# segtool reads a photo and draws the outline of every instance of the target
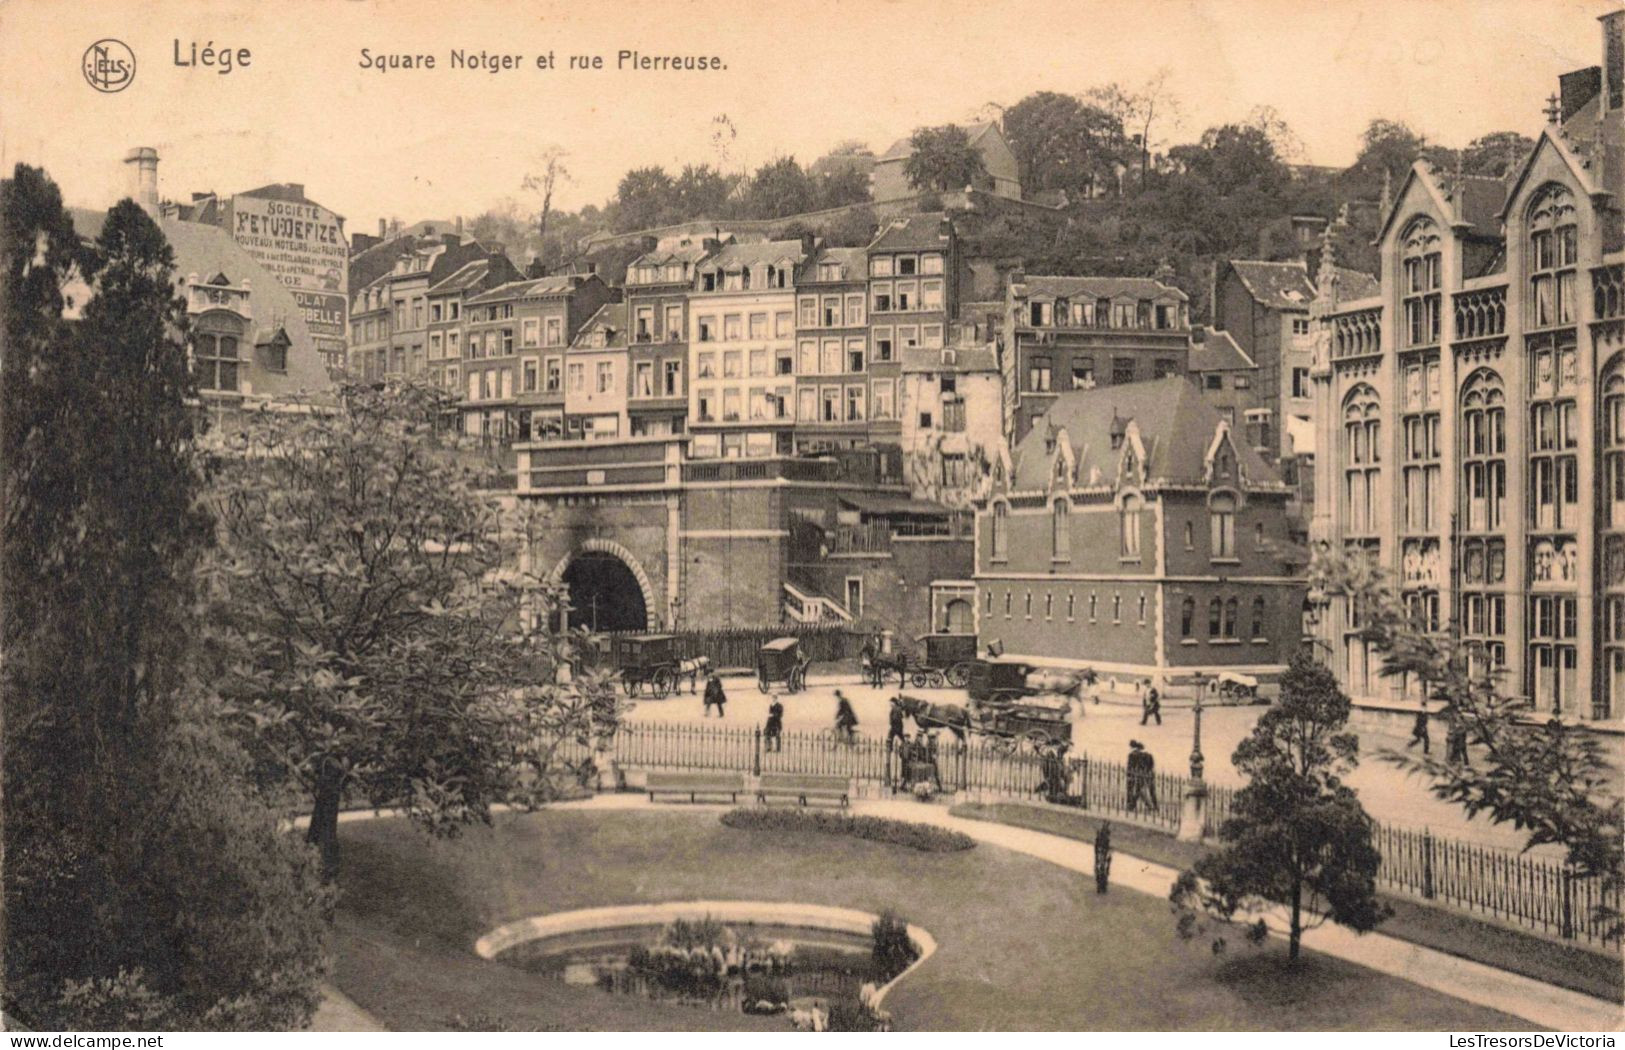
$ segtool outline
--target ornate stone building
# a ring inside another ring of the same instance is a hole
[[[1362,551],[1391,572],[1420,621],[1477,643],[1476,658],[1502,671],[1507,692],[1528,697],[1541,713],[1617,722],[1625,708],[1625,236],[1622,232],[1621,34],[1625,12],[1603,18],[1605,66],[1565,77],[1532,154],[1503,181],[1438,171],[1419,162],[1405,179],[1380,231],[1380,293],[1350,302],[1335,280],[1322,282],[1312,314],[1318,323],[1314,365],[1318,459],[1313,540]],[[1416,684],[1378,676],[1378,659],[1358,635],[1357,612],[1334,596],[1315,627],[1346,687],[1357,699],[1418,699]]]

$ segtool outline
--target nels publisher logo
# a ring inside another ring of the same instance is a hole
[[[82,71],[88,83],[97,90],[106,93],[118,92],[129,86],[135,76],[136,60],[130,48],[119,40],[109,38],[97,41],[85,51],[82,61]]]

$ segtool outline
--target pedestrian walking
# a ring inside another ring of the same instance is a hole
[[[1405,747],[1409,748],[1420,742],[1424,756],[1430,754],[1431,747],[1429,717],[1425,702],[1424,702],[1417,713],[1410,739]]]
[[[1103,821],[1094,839],[1094,868],[1097,893],[1104,895],[1107,891],[1112,857],[1111,834],[1111,824]]]
[[[1447,733],[1447,763],[1471,767],[1466,726],[1459,717],[1452,717]]]
[[[847,744],[855,741],[855,729],[859,722],[849,699],[838,689],[835,694],[837,701],[837,709],[835,717],[835,725],[837,737],[843,739]]]
[[[1148,678],[1142,700],[1142,719],[1140,724],[1143,726],[1147,724],[1148,719],[1155,718],[1157,726],[1161,726],[1162,722],[1160,712],[1160,694]]]
[[[1143,796],[1143,761],[1146,756],[1142,743],[1137,740],[1131,740],[1129,752],[1125,763],[1126,808],[1131,813],[1136,813]]]
[[[1148,800],[1151,811],[1155,812],[1159,805],[1156,789],[1155,776],[1155,764],[1153,755],[1148,751],[1142,750],[1142,794]]]
[[[769,708],[764,730],[764,748],[768,751],[782,751],[782,735],[784,708],[782,702],[775,698]]]
[[[704,693],[704,716],[709,718],[710,710],[713,705],[717,708],[717,716],[720,718],[724,717],[724,710],[727,697],[717,674],[713,669],[708,678]]]
[[[905,725],[906,715],[899,698],[895,697],[891,701],[889,715],[889,727],[886,742],[889,749],[893,746],[893,740],[897,741],[899,749],[907,739]]]

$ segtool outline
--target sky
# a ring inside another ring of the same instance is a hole
[[[880,151],[918,126],[979,118],[1038,89],[1076,94],[1109,81],[1136,86],[1163,71],[1181,107],[1177,123],[1152,136],[1178,142],[1271,105],[1303,141],[1305,162],[1342,166],[1354,158],[1361,130],[1374,116],[1402,120],[1449,146],[1503,128],[1534,135],[1559,74],[1601,62],[1598,18],[1620,0],[793,0],[622,1],[220,0],[0,0],[0,162],[40,164],[57,180],[70,204],[103,208],[129,192],[122,156],[135,145],[159,150],[161,194],[181,200],[200,190],[229,193],[273,182],[302,182],[309,197],[347,217],[347,231],[374,231],[378,221],[470,218],[509,197],[534,210],[520,184],[551,148],[563,149],[570,179],[555,192],[555,208],[605,202],[629,167],[703,162],[742,171],[787,154],[807,163],[842,140],[857,139]],[[122,92],[98,93],[80,72],[84,50],[102,37],[123,41],[136,56],[136,76]],[[617,70],[622,49],[653,55],[718,56],[725,68],[703,72]],[[518,68],[495,72],[451,68],[451,50],[522,56]],[[189,62],[193,47],[251,51],[249,64],[226,72]],[[435,69],[362,69],[362,48],[373,54],[431,54]],[[571,55],[602,55],[603,69],[568,69]],[[536,59],[550,53],[555,69],[537,69]]]

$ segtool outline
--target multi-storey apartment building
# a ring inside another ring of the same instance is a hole
[[[995,346],[967,331],[965,338],[941,349],[911,348],[903,350],[899,394],[904,475],[914,495],[961,510],[985,495],[995,464],[1008,455],[1004,439],[1002,387]]]
[[[468,262],[427,289],[427,374],[429,381],[456,397],[461,391],[462,338],[464,326],[463,308],[466,299],[499,285],[520,279],[521,275],[504,253],[493,250],[487,257]]]
[[[681,237],[635,259],[628,268],[624,292],[630,329],[628,412],[630,432],[633,436],[661,436],[685,433],[688,405],[688,303],[699,263],[722,246],[716,240]]]
[[[1303,595],[1283,510],[1288,493],[1274,473],[1185,378],[1179,377],[1060,394],[1014,450],[1010,468],[996,471],[991,494],[978,504],[975,578],[980,639],[1001,642],[1008,653],[1038,664],[1092,668],[1102,673],[1184,685],[1226,670],[1275,678],[1298,645]]]
[[[689,302],[689,403],[690,455],[696,459],[751,457],[759,458],[792,453],[794,424],[796,275],[813,248],[807,240],[728,244],[699,263]]]
[[[469,298],[464,305],[463,374],[466,397],[462,403],[465,434],[488,436],[500,442],[512,440],[522,433],[563,433],[564,418],[564,389],[549,382],[553,375],[563,376],[565,351],[580,328],[614,293],[597,275],[567,274],[509,282]]]
[[[1546,715],[1617,721],[1625,709],[1625,229],[1620,205],[1625,196],[1625,12],[1603,17],[1603,65],[1568,77],[1530,156],[1505,181],[1438,172],[1420,162],[1406,178],[1381,228],[1379,294],[1348,302],[1335,282],[1322,281],[1314,313],[1320,325],[1314,368],[1320,458],[1312,535],[1318,542],[1363,553],[1390,571],[1420,621],[1469,640],[1479,666],[1500,669],[1506,692],[1526,696]],[[1415,682],[1379,677],[1377,657],[1359,635],[1358,611],[1333,594],[1315,626],[1345,687],[1355,698],[1416,698]]]
[[[955,320],[959,299],[959,242],[951,219],[939,212],[898,218],[882,226],[866,250],[868,258],[870,343],[868,370],[874,395],[883,400],[901,384],[903,355],[911,349],[941,350],[948,342],[950,324]],[[870,433],[877,444],[900,445],[901,423],[894,409],[887,420],[876,422]]]
[[[1003,360],[1006,406],[1005,416],[1013,444],[1021,442],[1058,396],[1068,391],[1126,384],[1186,374],[1190,331],[1188,297],[1174,285],[1148,278],[1042,276],[1012,273],[1007,283],[1004,322]]]
[[[475,241],[462,241],[456,234],[446,234],[401,241],[390,269],[355,289],[350,309],[351,316],[349,360],[352,373],[373,381],[385,378],[423,376],[428,370],[429,289],[452,275],[469,262],[489,257],[492,250]]]
[[[872,424],[896,423],[896,379],[891,375],[871,379],[865,303],[867,296],[867,260],[863,248],[821,248],[806,262],[797,282],[795,397],[797,450],[810,451],[858,447],[870,442]]]
[[[613,440],[628,433],[629,352],[627,334],[627,304],[611,302],[600,307],[575,336],[564,356],[565,378],[565,435],[568,439]]]

